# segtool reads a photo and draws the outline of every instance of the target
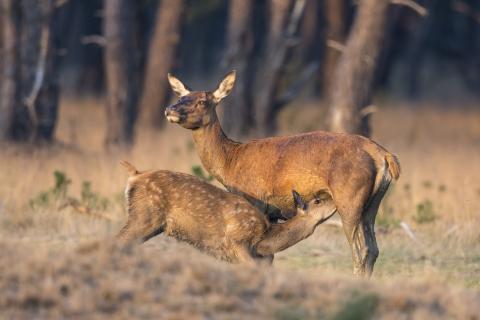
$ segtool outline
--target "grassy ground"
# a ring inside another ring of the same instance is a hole
[[[387,195],[377,219],[377,232],[380,254],[371,282],[351,279],[351,259],[343,232],[335,226],[320,226],[312,237],[277,255],[273,267],[256,270],[215,261],[184,244],[159,236],[139,248],[121,250],[110,243],[110,239],[124,223],[123,192],[126,174],[118,162],[125,158],[140,168],[158,168],[189,172],[200,163],[188,132],[171,124],[161,133],[140,129],[135,147],[129,152],[103,153],[102,146],[104,119],[101,107],[97,101],[63,101],[57,136],[60,144],[41,151],[4,145],[0,157],[0,243],[2,254],[0,258],[0,318],[46,318],[72,316],[88,318],[105,315],[121,317],[208,318],[214,315],[231,318],[258,316],[281,319],[298,319],[323,316],[328,318],[349,319],[351,315],[384,318],[397,318],[402,315],[420,319],[435,317],[466,319],[478,317],[480,310],[475,303],[480,297],[480,232],[478,227],[480,209],[480,112],[466,109],[443,111],[422,107],[390,107],[382,109],[373,116],[374,138],[400,158],[404,174]],[[282,116],[281,127],[284,133],[310,130],[321,127],[322,115],[314,104],[287,109]],[[78,204],[76,209],[66,203]]]

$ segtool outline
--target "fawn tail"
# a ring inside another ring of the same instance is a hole
[[[138,174],[139,172],[132,164],[124,160],[119,162],[121,163],[120,164],[126,168],[128,172],[129,176],[133,176]]]

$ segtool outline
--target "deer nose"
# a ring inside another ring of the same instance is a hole
[[[165,111],[165,115],[168,121],[172,123],[177,123],[179,122],[181,118],[179,113],[175,110],[174,110],[173,106],[168,106]]]

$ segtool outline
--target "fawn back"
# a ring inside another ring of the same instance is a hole
[[[191,175],[163,170],[139,172],[131,165],[124,162],[130,174],[125,191],[127,204],[128,222],[116,237],[123,242],[144,241],[162,232],[206,250],[216,256],[230,260],[235,256],[236,246],[245,245],[250,248],[260,241],[268,225],[266,219],[256,208],[243,198],[220,189],[202,180]]]

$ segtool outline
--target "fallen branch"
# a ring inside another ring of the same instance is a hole
[[[106,39],[104,36],[98,35],[90,35],[82,37],[81,42],[83,44],[95,44],[99,46],[105,46],[106,44]]]
[[[455,233],[458,229],[458,225],[454,225],[445,232],[444,237],[445,238],[449,237],[451,234]]]
[[[425,16],[428,15],[428,11],[425,8],[414,1],[412,0],[390,0],[390,1],[392,4],[401,5],[408,7],[413,10],[421,16]]]
[[[415,235],[414,233],[407,223],[403,221],[401,221],[400,224],[401,227],[404,232],[415,242],[421,245],[423,245],[422,244]]]
[[[378,111],[378,108],[374,105],[370,105],[366,107],[361,109],[359,113],[362,117],[364,117],[370,114],[374,113]]]
[[[345,51],[346,47],[345,45],[337,41],[330,39],[329,38],[326,42],[326,44],[328,47],[338,51],[342,53]]]
[[[475,10],[475,9],[464,1],[458,0],[451,2],[451,9],[454,11],[464,15],[473,19],[478,23],[480,23],[480,12]]]
[[[69,2],[69,0],[56,0],[55,3],[55,7],[58,8],[62,7],[63,6]]]
[[[61,211],[68,207],[72,207],[75,211],[74,212],[90,216],[90,217],[100,219],[111,221],[113,220],[111,217],[104,215],[94,211],[89,207],[82,204],[76,199],[72,198],[68,198],[63,204],[59,206],[58,210]]]

